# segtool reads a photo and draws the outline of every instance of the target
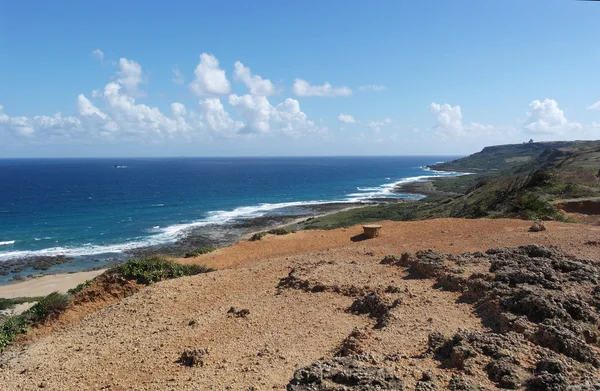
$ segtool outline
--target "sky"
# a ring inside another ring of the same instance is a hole
[[[600,3],[570,0],[341,1],[114,1],[0,1],[0,157],[233,156],[412,155],[457,155],[473,153],[488,145],[548,140],[600,139]]]

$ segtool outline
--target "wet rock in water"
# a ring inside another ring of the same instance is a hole
[[[400,304],[400,300],[398,299],[394,301],[376,292],[372,292],[355,300],[348,310],[350,312],[357,314],[367,314],[372,318],[376,319],[377,322],[374,328],[381,328],[387,325],[391,317],[390,310]]]
[[[178,361],[182,365],[190,367],[199,366],[204,366],[205,364],[204,357],[209,354],[210,350],[207,348],[198,348],[200,349],[186,348],[182,353]]]
[[[293,377],[286,387],[286,391],[380,391],[389,390],[400,391],[404,390],[404,384],[403,379],[394,374],[392,370],[384,367],[372,366],[367,365],[348,357],[337,358],[324,362],[316,362],[309,366],[298,370],[294,373]]]
[[[546,228],[545,224],[541,221],[535,221],[529,229],[530,232],[539,232],[546,231]]]

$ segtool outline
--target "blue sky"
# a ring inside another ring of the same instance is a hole
[[[600,3],[564,0],[442,1],[369,1],[144,2],[0,1],[0,157],[117,156],[338,155],[467,154],[491,144],[554,139],[600,139]]]

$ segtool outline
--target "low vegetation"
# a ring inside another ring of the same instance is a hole
[[[275,235],[285,235],[290,234],[296,232],[296,231],[290,228],[286,228],[280,227],[279,228],[275,228],[265,232],[266,231],[255,233],[255,234],[251,236],[250,241],[258,241],[260,240],[268,234]],[[307,221],[312,219],[313,218],[309,218]]]
[[[448,217],[463,218],[520,218],[530,220],[548,220],[571,221],[556,205],[557,201],[568,199],[583,199],[600,197],[600,141],[577,141],[570,142],[531,143],[490,147],[468,157],[432,166],[432,169],[465,171],[473,174],[450,178],[438,178],[433,180],[434,191],[429,192],[427,197],[415,202],[374,206],[351,210],[299,223],[300,229],[330,229],[383,220],[406,221]],[[419,188],[427,190],[426,186],[413,186],[406,191],[419,192]]]
[[[29,327],[45,322],[46,320],[56,316],[67,308],[70,302],[71,295],[67,294],[61,294],[57,292],[53,292],[47,296],[39,299],[35,305],[28,310],[19,315],[15,315],[5,318],[0,326],[0,352],[6,348],[18,335],[26,332]]]
[[[0,298],[0,311],[7,310],[13,308],[17,305],[25,303],[30,303],[39,301],[42,297],[25,297],[21,298]]]
[[[91,285],[93,281],[91,280],[87,280],[82,283],[79,284],[74,288],[68,290],[67,293],[71,295],[74,295],[80,292],[87,287]]]
[[[186,258],[196,257],[197,256],[210,253],[218,249],[215,247],[201,247],[193,251],[187,252],[186,252],[184,256]]]
[[[260,240],[267,235],[267,232],[258,232],[260,233],[256,233],[248,240],[253,241],[258,241]]]
[[[163,280],[209,272],[215,270],[200,265],[192,264],[181,264],[171,261],[159,256],[152,256],[147,258],[139,260],[131,260],[108,271],[108,273],[118,274],[128,280],[132,280],[138,283],[146,285],[152,284]]]

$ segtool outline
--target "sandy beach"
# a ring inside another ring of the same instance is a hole
[[[0,297],[5,298],[27,297],[44,296],[56,291],[63,293],[83,282],[92,279],[105,271],[103,270],[90,271],[77,273],[49,275],[14,284],[0,286]]]

